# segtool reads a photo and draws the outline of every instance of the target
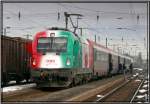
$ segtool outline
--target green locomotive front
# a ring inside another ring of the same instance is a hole
[[[31,65],[32,69],[31,72],[32,80],[37,83],[37,86],[42,87],[64,87],[68,86],[81,82],[81,80],[83,80],[85,76],[91,74],[91,72],[82,68],[82,47],[80,39],[73,33],[67,30],[63,29],[51,29],[46,31],[37,33],[32,43],[32,54]],[[86,73],[86,75],[83,75],[83,73]]]

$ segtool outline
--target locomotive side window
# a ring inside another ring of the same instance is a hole
[[[77,55],[78,53],[78,49],[77,49],[79,44],[78,43],[76,40],[74,43],[73,55]]]
[[[37,50],[39,52],[65,52],[67,49],[67,39],[63,37],[48,37],[46,38],[40,38],[38,39]]]

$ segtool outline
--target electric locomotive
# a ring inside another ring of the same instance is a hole
[[[85,39],[72,32],[66,29],[60,28],[52,28],[42,32],[39,32],[36,34],[32,43],[32,57],[30,63],[31,61],[31,76],[33,81],[40,87],[65,87],[72,86],[90,81],[91,79],[118,74],[123,72],[123,68],[119,66],[121,66],[126,65],[128,70],[128,67],[132,60],[131,58],[117,53],[112,51],[112,50],[107,48],[88,39]]]
[[[42,87],[62,87],[71,86],[75,84],[80,83],[86,80],[90,80],[91,76],[92,78],[92,73],[89,67],[88,62],[89,58],[88,57],[89,51],[86,43],[82,43],[84,44],[83,46],[80,39],[77,35],[72,32],[65,29],[59,28],[51,28],[46,31],[40,32],[36,34],[34,39],[32,43],[32,51],[31,68],[31,72],[32,80],[37,83],[37,86]],[[84,48],[84,52],[83,54],[83,50]],[[84,62],[83,58],[85,58]],[[85,54],[84,56],[82,55]]]

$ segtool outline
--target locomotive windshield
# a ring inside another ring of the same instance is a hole
[[[63,37],[49,37],[45,38],[40,38],[38,39],[38,43],[37,48],[38,52],[65,52],[67,49],[67,39]]]

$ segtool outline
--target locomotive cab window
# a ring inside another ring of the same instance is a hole
[[[63,52],[61,51],[66,51],[67,47],[67,39],[65,38],[55,38],[53,41],[52,48],[54,51],[58,51]]]
[[[38,40],[37,47],[37,51],[40,52],[65,52],[67,49],[67,38],[63,37],[49,37],[45,38],[39,38]]]

